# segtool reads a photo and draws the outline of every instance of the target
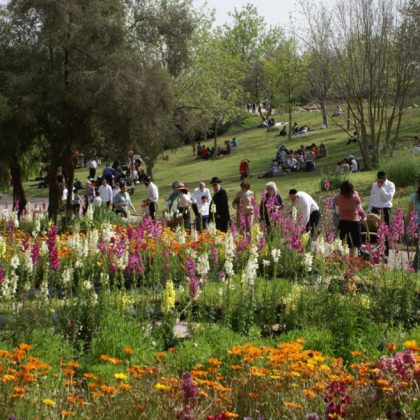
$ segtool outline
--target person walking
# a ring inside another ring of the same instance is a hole
[[[291,189],[289,192],[289,198],[292,203],[292,205],[297,211],[298,220],[301,218],[306,227],[306,232],[311,232],[311,237],[315,236],[316,230],[320,220],[320,213],[318,204],[315,201],[308,193],[302,191],[298,191],[295,189]]]
[[[236,227],[247,234],[251,232],[253,221],[254,209],[253,205],[255,200],[255,195],[250,189],[250,184],[247,180],[243,180],[240,185],[241,189],[236,195],[233,201],[232,205],[235,210],[236,208]]]
[[[264,221],[266,230],[271,234],[271,229],[272,217],[274,213],[284,208],[283,201],[281,195],[277,191],[277,187],[275,182],[267,182],[266,186],[260,206],[260,215],[262,220]]]
[[[89,174],[89,178],[91,179],[95,179],[97,166],[98,166],[97,160],[94,158],[92,158],[88,163]]]
[[[130,195],[127,191],[127,185],[125,181],[121,181],[119,184],[120,190],[116,194],[113,200],[114,209],[117,214],[121,214],[123,217],[127,218],[129,214],[129,209],[131,208],[135,214],[135,209],[131,201]]]
[[[148,206],[148,208],[150,216],[153,220],[155,219],[155,215],[158,209],[158,205],[159,193],[158,188],[152,181],[150,176],[146,176],[144,180],[144,184],[147,188],[147,190],[146,199],[142,201]]]
[[[339,217],[339,222],[338,226],[339,236],[341,240],[346,239],[350,250],[350,256],[355,258],[358,254],[358,249],[362,246],[361,227],[361,219],[364,219],[366,216],[361,206],[361,200],[352,183],[346,180],[340,184],[340,194],[335,198],[336,212]]]
[[[101,186],[100,186],[98,190],[99,196],[104,204],[105,202],[107,206],[109,208],[112,202],[113,198],[113,193],[112,188],[109,184],[108,186],[107,178],[103,177]]]
[[[180,183],[177,188],[178,193],[179,191],[178,204],[178,209],[182,216],[184,223],[184,228],[188,230],[191,228],[191,222],[190,209],[192,205],[192,199],[190,194],[188,190],[188,186],[186,184]]]
[[[217,177],[213,177],[210,182],[212,186],[214,191],[214,195],[210,205],[211,218],[215,223],[217,229],[223,232],[227,232],[230,220],[229,206],[228,197],[226,192],[221,186],[222,181]]]
[[[384,171],[379,171],[377,174],[377,178],[376,182],[372,184],[371,192],[368,211],[380,215],[385,223],[389,227],[390,225],[390,217],[392,205],[392,201],[395,193],[395,187],[394,183],[388,180]],[[386,240],[385,245],[385,254],[386,260],[389,255],[389,242],[390,241]]]
[[[202,215],[199,210],[200,210],[200,206],[202,202],[202,197],[206,195],[207,203],[210,203],[212,198],[209,190],[206,186],[205,182],[201,181],[198,186],[194,191],[192,195],[192,209],[194,213],[195,217],[195,227],[199,232],[201,229]]]

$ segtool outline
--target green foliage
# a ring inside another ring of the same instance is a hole
[[[420,158],[412,154],[404,153],[397,153],[393,158],[387,161],[381,165],[380,169],[385,171],[388,179],[395,183],[398,187],[406,187],[415,185],[417,178],[420,173]]]

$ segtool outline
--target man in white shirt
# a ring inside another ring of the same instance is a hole
[[[395,193],[395,185],[391,181],[387,180],[385,172],[379,171],[377,174],[377,180],[374,184],[373,182],[371,192],[368,211],[380,215],[381,215],[385,223],[389,226],[390,222],[390,216],[392,205],[392,200]],[[387,240],[386,242],[385,256],[388,257],[389,253],[389,244]]]
[[[95,179],[97,166],[98,166],[97,162],[95,158],[93,158],[88,162],[89,176],[90,179]]]
[[[354,157],[353,155],[349,155],[346,159],[350,167],[350,170],[352,173],[360,171],[359,170],[359,166],[357,161]]]
[[[158,208],[158,202],[159,196],[158,187],[151,181],[151,177],[150,176],[146,176],[144,180],[144,184],[147,188],[147,190],[146,199],[142,202],[147,204],[151,218],[154,220],[155,218],[155,213],[157,212]]]
[[[107,182],[107,178],[103,177],[101,186],[100,186],[98,190],[100,198],[101,198],[103,203],[106,203],[107,207],[110,207],[111,204],[113,199],[113,193],[112,188]]]
[[[192,207],[195,217],[194,223],[197,230],[200,231],[202,227],[201,225],[202,219],[202,215],[199,210],[202,202],[202,196],[206,196],[208,204],[210,203],[212,198],[210,192],[208,188],[206,188],[206,185],[202,180],[199,184],[198,188],[195,189],[192,195]]]
[[[289,192],[289,198],[293,206],[297,209],[298,220],[302,220],[306,227],[306,231],[311,233],[312,237],[315,235],[315,231],[319,223],[320,219],[320,214],[319,207],[310,195],[306,193],[292,188]]]

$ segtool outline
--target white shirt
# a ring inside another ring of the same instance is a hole
[[[179,208],[190,208],[192,204],[192,199],[190,193],[185,194],[181,192],[179,194],[178,200],[178,204]]]
[[[302,216],[305,226],[309,221],[310,215],[313,211],[319,211],[319,207],[310,195],[304,192],[298,191],[297,195],[299,199],[295,205],[298,212],[299,221]]]
[[[379,189],[377,182],[372,184],[371,194],[369,204],[369,212],[373,207],[380,208],[392,208],[392,200],[395,193],[395,185],[390,180],[386,180],[383,186]]]
[[[147,192],[146,199],[150,201],[148,202],[157,202],[159,198],[159,196],[158,187],[152,182],[151,181],[147,187]]]
[[[193,193],[192,198],[192,202],[195,204],[200,204],[202,196],[206,196],[208,200],[209,204],[211,201],[211,196],[210,192],[208,188],[204,188],[202,192],[200,189],[201,188],[196,188]]]
[[[107,185],[104,186],[102,183],[98,190],[100,198],[101,196],[102,201],[106,203],[107,202],[112,201],[113,197],[113,192],[111,186],[107,184]]]
[[[358,172],[358,170],[359,170],[357,161],[354,159],[352,159],[351,164],[351,172]]]
[[[88,167],[91,169],[96,169],[97,167],[97,161],[94,159],[90,161],[89,160]]]
[[[209,216],[210,204],[209,202],[201,203],[203,202],[199,203],[198,204],[199,212],[200,212],[202,216]]]

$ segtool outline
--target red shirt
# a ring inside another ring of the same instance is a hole
[[[361,200],[357,192],[354,192],[350,198],[345,197],[341,194],[337,197],[336,201],[336,205],[339,209],[339,219],[349,221],[360,221],[360,216],[358,210],[361,204]]]

